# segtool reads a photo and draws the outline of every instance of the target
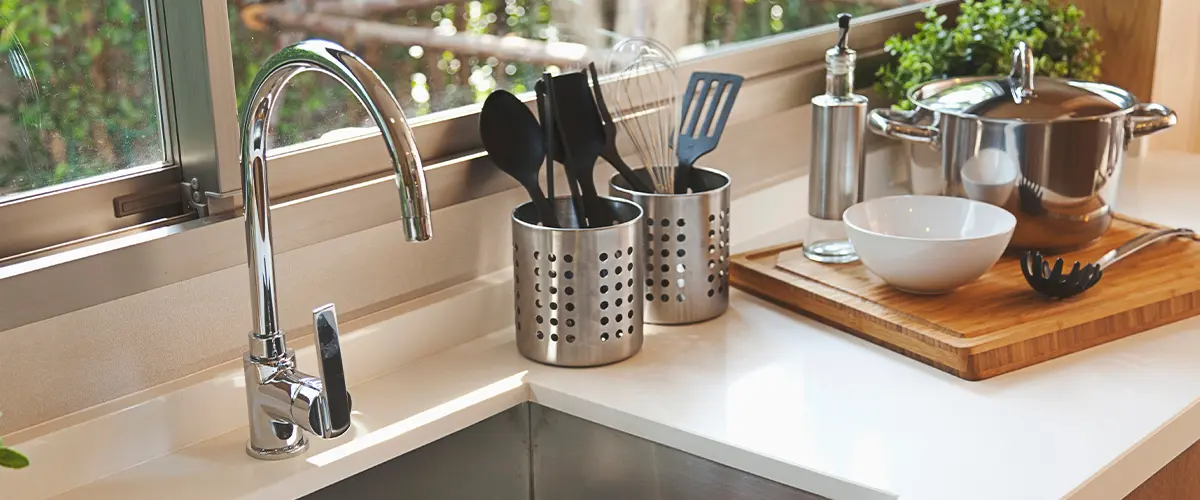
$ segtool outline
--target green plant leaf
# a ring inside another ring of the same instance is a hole
[[[8,468],[17,469],[23,468],[28,466],[30,462],[25,456],[15,450],[8,448],[0,447],[0,467],[4,467]]]
[[[1088,80],[1099,78],[1102,55],[1097,46],[1100,37],[1095,30],[1083,24],[1084,12],[1073,5],[1062,6],[1049,0],[965,0],[959,5],[961,13],[950,26],[946,16],[937,14],[931,7],[925,11],[925,21],[917,23],[917,32],[907,39],[895,35],[885,43],[885,50],[893,59],[877,71],[876,88],[880,93],[896,101],[898,109],[911,109],[915,106],[905,98],[910,88],[927,81],[954,76],[999,75],[1011,71],[1011,51],[1020,40],[1029,43],[1038,57],[1036,69],[1040,75]]]

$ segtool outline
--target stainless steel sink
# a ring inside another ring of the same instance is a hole
[[[518,500],[636,500],[643,499],[666,500],[811,500],[823,497],[797,489],[533,403],[523,403],[458,432],[309,495],[308,499]]]

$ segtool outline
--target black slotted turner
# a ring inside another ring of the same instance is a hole
[[[675,194],[685,194],[690,188],[701,189],[692,183],[693,167],[698,159],[716,148],[743,80],[742,76],[725,73],[693,72],[690,78],[682,102],[680,127],[676,145],[679,164],[675,180]]]

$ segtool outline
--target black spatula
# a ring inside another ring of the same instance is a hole
[[[578,182],[590,227],[603,227],[612,223],[612,217],[609,209],[598,196],[594,183],[594,168],[597,159],[605,147],[606,135],[586,74],[581,73],[568,73],[553,77],[553,86],[561,112],[556,116],[562,135],[563,144],[568,154],[568,170],[574,173],[575,181]]]
[[[723,73],[695,72],[691,76],[683,97],[679,134],[677,140],[677,152],[679,163],[675,181],[675,193],[680,194],[687,193],[690,188],[699,188],[692,183],[692,172],[694,164],[699,158],[716,148],[743,80],[741,76]]]
[[[544,73],[543,79],[536,85],[543,88],[547,97],[547,106],[550,111],[550,135],[547,142],[547,149],[552,160],[563,164],[572,203],[577,228],[587,228],[587,215],[574,171],[570,168],[572,155],[570,150],[563,140],[563,131],[562,120],[563,112],[555,90],[554,78],[548,73]],[[549,170],[553,169],[553,162],[548,162]]]

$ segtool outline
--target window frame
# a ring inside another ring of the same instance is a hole
[[[113,199],[125,193],[172,192],[178,199],[171,214],[102,231],[53,245],[52,252],[32,252],[19,259],[0,260],[0,302],[15,313],[0,317],[0,331],[245,263],[237,137],[237,112],[226,0],[148,0],[154,9],[157,63],[162,65],[163,119],[169,161],[155,170],[37,198],[45,205],[27,205],[25,214],[70,214],[84,206],[96,211],[103,200],[111,216]],[[300,144],[272,157],[272,206],[277,237],[277,251],[281,252],[397,221],[389,160],[378,132],[342,140]],[[679,64],[680,75],[700,70],[738,73],[747,78],[731,123],[735,124],[809,104],[809,98],[824,91],[824,51],[837,40],[836,26],[827,25],[740,43]],[[478,105],[470,105],[413,120],[413,130],[425,167],[432,208],[439,209],[519,187],[489,164],[478,136]],[[882,44],[892,34],[913,32],[924,8],[932,4],[948,14],[959,0],[933,0],[864,16],[855,22],[854,41],[860,52],[860,74],[873,74],[872,65],[882,61]],[[0,206],[0,227],[5,227],[19,212],[12,207]],[[77,192],[90,194],[90,205],[75,205]],[[102,280],[104,287],[77,287],[81,281]],[[33,297],[57,296],[55,301],[34,301]],[[316,224],[335,218],[340,224]]]
[[[152,63],[158,95],[160,131],[165,156],[160,163],[125,168],[120,171],[26,192],[0,204],[0,226],[6,229],[5,239],[0,244],[0,266],[31,259],[85,243],[168,225],[205,215],[203,197],[192,204],[187,201],[189,181],[197,178],[197,186],[229,187],[235,176],[220,175],[218,165],[237,161],[236,127],[219,128],[215,125],[236,117],[228,28],[214,29],[213,15],[225,15],[224,4],[216,0],[145,0]],[[204,63],[195,63],[197,54]],[[204,23],[194,21],[204,15]]]

